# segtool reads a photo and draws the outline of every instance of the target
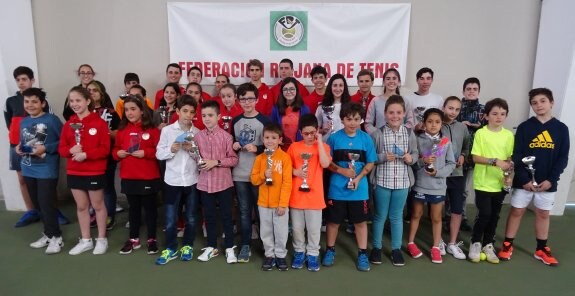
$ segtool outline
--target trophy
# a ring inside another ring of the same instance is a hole
[[[161,122],[167,124],[169,120],[168,117],[168,109],[167,111],[166,106],[160,106],[159,109],[159,114],[161,118]]]
[[[432,139],[433,143],[432,147],[428,151],[423,154],[424,157],[428,157],[433,156],[438,157],[442,155],[444,150],[445,150],[445,147],[449,141],[448,138],[445,137],[441,139]],[[428,172],[432,172],[435,168],[433,163],[429,164],[428,164],[423,168]]]
[[[335,110],[335,105],[327,106],[322,105],[322,109],[324,113],[325,113],[327,118],[331,124],[331,128],[330,133],[333,132],[334,127],[333,126],[333,117],[332,117]]]
[[[266,148],[264,151],[267,157],[267,169],[271,169],[272,167],[273,162],[272,160],[272,156],[275,150]],[[266,177],[265,182],[266,185],[272,185],[272,178],[270,177]]]
[[[532,178],[532,183],[535,188],[536,186],[537,188],[538,184],[535,179],[535,169],[533,166],[534,163],[536,158],[535,156],[529,156],[522,158],[522,161],[525,165],[527,169],[530,173]]]
[[[367,107],[368,97],[362,97],[361,100],[361,104],[364,109],[364,110],[368,108]]]
[[[188,131],[185,136],[184,140],[190,144],[191,146],[189,151],[191,155],[196,161],[199,170],[204,163],[205,163],[201,156],[199,148],[194,140],[194,134]]]
[[[350,160],[350,167],[354,169],[355,171],[355,162],[360,159],[360,154],[356,153],[348,153],[348,156]],[[352,190],[355,189],[355,185],[353,183],[353,178],[349,178],[349,180],[347,184],[347,188]]]
[[[512,183],[514,175],[514,165],[513,161],[508,161],[510,162],[510,166],[509,169],[505,170],[504,173],[503,181],[504,185],[504,190],[509,193],[512,189]]]
[[[302,172],[305,173],[307,173],[309,168],[308,163],[308,162],[312,155],[312,153],[300,153],[300,156],[303,160]],[[298,190],[304,192],[310,192],[310,188],[307,182],[307,177],[306,179],[304,176],[303,181]]]
[[[83,124],[81,123],[70,123],[70,127],[74,130],[74,136],[76,144],[76,145],[80,145],[80,143],[81,137],[80,132],[83,127]]]
[[[229,123],[231,122],[232,118],[231,116],[222,116],[223,126],[223,128],[224,130],[228,130],[230,126]]]

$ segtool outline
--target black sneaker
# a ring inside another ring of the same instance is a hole
[[[278,270],[283,271],[287,271],[288,269],[288,265],[285,258],[277,258],[276,261],[276,263]]]
[[[151,255],[156,254],[159,252],[156,239],[151,238],[147,240],[147,244],[148,248],[147,254]]]
[[[400,249],[393,249],[391,253],[391,260],[393,265],[396,266],[404,266],[405,264],[405,262]]]
[[[468,224],[467,219],[463,219],[461,222],[460,226],[460,230],[463,231],[472,231],[472,227]]]
[[[266,257],[263,264],[262,265],[262,270],[267,271],[271,271],[276,264],[275,259],[274,257]]]
[[[374,264],[382,264],[382,250],[378,248],[373,248],[371,252],[369,257],[369,261]]]

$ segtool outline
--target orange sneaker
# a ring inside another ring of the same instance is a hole
[[[534,258],[541,261],[542,262],[547,265],[554,266],[558,265],[558,263],[557,259],[552,256],[554,255],[552,255],[549,247],[545,247],[544,250],[537,250],[534,255]]]
[[[511,243],[509,242],[504,242],[502,247],[498,254],[499,259],[507,261],[511,260],[511,258],[513,251],[513,247]]]

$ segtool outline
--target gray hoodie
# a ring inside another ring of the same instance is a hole
[[[455,163],[451,142],[448,142],[443,149],[441,155],[437,156],[434,165],[436,172],[435,176],[429,176],[425,170],[425,164],[423,161],[423,157],[420,158],[415,166],[416,172],[416,181],[413,190],[419,193],[434,195],[445,195],[447,186],[446,183],[446,179],[452,172],[455,167]],[[417,136],[417,141],[418,149],[421,155],[425,155],[433,147],[434,141],[424,133],[422,133]]]
[[[452,144],[454,158],[456,163],[459,156],[463,155],[466,160],[469,153],[470,136],[468,129],[466,125],[458,121],[454,121],[448,124],[445,122],[441,129],[442,134],[450,140]],[[456,166],[450,176],[451,177],[459,176],[463,176],[463,166]]]

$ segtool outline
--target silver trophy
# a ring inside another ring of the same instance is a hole
[[[267,169],[271,169],[273,164],[272,157],[274,151],[275,150],[266,148],[264,151],[267,157]],[[266,177],[265,182],[266,185],[272,185],[272,178],[270,177]]]
[[[167,124],[169,122],[168,113],[168,109],[167,111],[166,106],[160,106],[159,109],[159,114],[161,118],[161,122]]]
[[[504,185],[504,190],[509,193],[512,189],[512,182],[514,175],[514,164],[512,161],[508,161],[510,162],[510,168],[504,171],[503,181]]]
[[[355,162],[360,159],[360,154],[356,153],[348,153],[348,156],[350,160],[350,167],[354,169],[355,171]],[[354,184],[353,182],[353,178],[349,178],[349,180],[347,184],[347,188],[350,189],[356,189]]]
[[[312,153],[300,153],[300,157],[302,158],[303,162],[302,168],[301,168],[303,173],[307,174],[309,167],[308,162],[311,158],[312,157]],[[306,179],[304,176],[303,181],[298,190],[304,192],[310,192],[310,188],[307,182],[307,177]]]
[[[525,165],[527,169],[530,173],[532,178],[532,183],[535,188],[536,186],[537,188],[538,184],[535,179],[535,170],[536,170],[533,166],[534,163],[536,158],[535,156],[528,156],[523,158],[522,157],[522,161]]]
[[[231,122],[232,118],[231,116],[222,116],[223,126],[223,128],[224,130],[228,130],[230,126],[229,123]]]
[[[74,130],[74,136],[76,144],[76,145],[80,145],[81,138],[81,134],[80,134],[82,127],[83,129],[83,124],[81,123],[70,123],[70,127]]]
[[[369,98],[367,97],[362,97],[361,100],[361,104],[364,109],[364,111],[367,107],[367,103]]]
[[[191,154],[192,158],[196,159],[196,161],[198,168],[199,169],[206,162],[202,159],[199,148],[194,140],[194,134],[188,131],[186,137],[183,139],[191,145],[189,152]]]
[[[439,139],[433,139],[433,144],[430,150],[427,154],[427,157],[431,156],[436,155],[439,149]],[[433,163],[426,165],[424,168],[426,171],[432,173],[435,168]]]
[[[333,132],[334,129],[333,124],[333,114],[335,110],[335,106],[334,105],[326,106],[322,105],[322,109],[330,123],[331,126],[330,133]]]

